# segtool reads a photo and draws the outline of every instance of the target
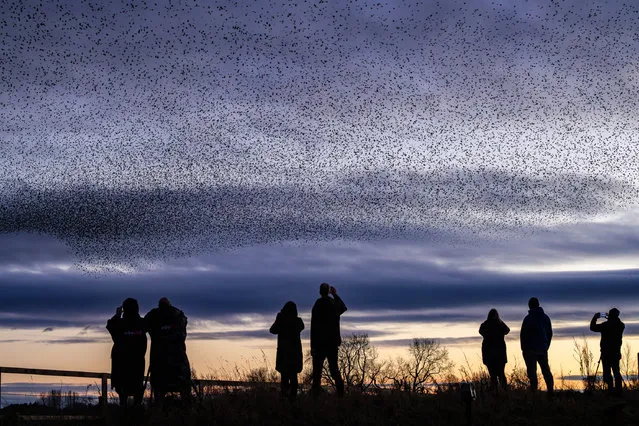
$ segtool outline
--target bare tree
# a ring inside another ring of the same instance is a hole
[[[383,366],[383,362],[378,362],[378,354],[376,348],[371,345],[368,334],[355,334],[345,339],[339,349],[339,362],[343,375],[346,386],[365,390],[373,386],[377,386],[378,377]]]
[[[385,363],[378,360],[379,357],[376,349],[370,342],[368,334],[354,334],[344,339],[338,350],[338,364],[346,389],[356,389],[364,391],[374,387],[379,387],[379,383]],[[332,385],[334,384],[326,363],[323,365],[323,381]]]
[[[312,367],[312,353],[310,349],[304,353],[304,366],[299,378],[299,382],[302,387],[310,388],[312,384],[312,378],[313,380],[312,372],[313,374]]]
[[[394,363],[391,380],[396,388],[413,392],[426,392],[428,384],[436,384],[438,377],[450,371],[453,365],[449,358],[448,350],[432,339],[414,338],[409,347],[409,359],[397,358]]]
[[[383,381],[387,383],[391,383],[396,390],[405,391],[407,392],[411,390],[409,374],[408,361],[399,355],[396,359],[389,361],[384,371]]]
[[[388,362],[379,360],[377,352],[374,347],[374,357],[370,358],[366,369],[368,378],[363,390],[368,390],[372,388],[377,389],[381,388],[385,383],[384,377],[384,373],[387,367]]]

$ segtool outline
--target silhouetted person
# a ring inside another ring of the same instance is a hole
[[[618,309],[614,308],[609,311],[607,317],[607,321],[597,325],[597,319],[602,317],[600,313],[595,313],[590,323],[590,330],[601,333],[600,350],[601,348],[601,361],[603,369],[603,378],[610,392],[620,394],[622,390],[622,378],[619,365],[621,357],[622,336],[626,325],[618,318],[620,313]],[[614,389],[613,386],[613,373],[614,375]]]
[[[283,397],[288,397],[291,401],[295,399],[297,395],[298,383],[297,374],[302,371],[303,363],[303,358],[300,334],[304,327],[302,319],[298,317],[297,307],[294,302],[288,301],[277,315],[276,319],[270,329],[270,333],[278,335],[278,342],[276,360],[276,369],[281,375],[281,392]]]
[[[490,377],[491,385],[494,389],[498,389],[498,384],[505,390],[507,385],[505,373],[505,366],[507,362],[506,346],[504,338],[511,330],[500,318],[496,309],[491,309],[488,314],[487,320],[482,323],[478,332],[483,336],[482,349],[482,360],[488,369]]]
[[[531,390],[536,391],[538,387],[537,372],[537,362],[541,369],[549,394],[552,394],[554,390],[554,382],[548,361],[548,351],[552,338],[552,328],[550,319],[544,312],[540,306],[537,298],[533,297],[528,301],[529,312],[523,321],[520,333],[520,340],[523,356],[526,366]]]
[[[112,367],[111,372],[111,384],[118,394],[121,406],[126,406],[128,396],[134,396],[134,405],[140,405],[143,399],[144,389],[145,356],[147,347],[147,342],[145,322],[139,315],[139,308],[137,300],[132,298],[127,298],[120,307],[116,308],[116,313],[107,323],[106,327],[110,334],[114,343],[111,352]]]
[[[151,384],[156,402],[161,404],[167,392],[180,392],[183,401],[190,399],[191,382],[189,361],[186,352],[185,342],[187,334],[186,330],[187,318],[182,311],[172,306],[168,298],[160,298],[158,307],[151,310],[145,317],[151,340],[150,364],[151,378]]]
[[[321,388],[322,371],[325,359],[327,359],[331,376],[335,383],[337,394],[341,396],[344,392],[344,384],[338,366],[338,348],[341,344],[340,325],[340,317],[347,309],[344,303],[338,295],[335,288],[326,283],[322,283],[319,290],[321,297],[317,299],[312,309],[311,328],[311,350],[313,361],[313,378],[312,391],[314,398],[319,395]],[[329,298],[329,292],[333,297]]]

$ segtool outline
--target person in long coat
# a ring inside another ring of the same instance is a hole
[[[292,401],[297,397],[298,382],[297,374],[302,371],[303,365],[303,358],[300,334],[304,328],[304,324],[302,320],[298,315],[296,304],[292,301],[288,301],[277,315],[274,323],[270,328],[270,333],[278,335],[278,339],[276,361],[276,370],[281,374],[281,390],[282,396],[287,397]]]
[[[488,314],[487,320],[482,323],[478,332],[483,336],[482,349],[482,360],[488,369],[490,377],[491,385],[494,389],[498,389],[498,384],[505,390],[507,386],[507,382],[505,374],[505,366],[507,362],[507,358],[505,336],[510,332],[510,328],[501,320],[496,309],[491,309]]]
[[[151,340],[150,366],[151,376],[151,385],[153,389],[153,395],[157,403],[161,404],[167,392],[180,392],[183,400],[190,400],[191,390],[191,375],[190,366],[186,351],[187,323],[187,318],[181,310],[171,305],[170,300],[164,297],[160,299],[158,307],[151,310],[145,317]]]
[[[106,327],[114,342],[111,353],[112,366],[111,371],[111,384],[118,394],[120,399],[120,405],[126,406],[128,396],[133,396],[135,405],[141,405],[144,392],[144,381],[145,357],[147,346],[146,328],[144,320],[140,317],[138,302],[132,298],[127,298],[120,307],[116,308],[116,313],[107,323]]]

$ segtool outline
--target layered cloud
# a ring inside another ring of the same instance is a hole
[[[7,329],[40,331],[40,337],[29,334],[28,340],[53,343],[76,343],[109,342],[103,325],[125,297],[136,297],[140,302],[142,314],[154,307],[161,296],[169,296],[174,304],[185,311],[190,320],[190,340],[228,340],[247,341],[269,339],[268,327],[286,300],[294,300],[309,329],[310,325],[310,309],[316,297],[319,282],[328,281],[336,285],[350,310],[343,320],[343,334],[368,333],[376,344],[391,346],[412,336],[398,337],[408,332],[436,337],[449,344],[463,344],[476,336],[443,335],[441,331],[456,325],[474,328],[483,321],[489,308],[497,307],[503,317],[515,330],[526,312],[528,297],[537,296],[553,319],[558,339],[587,333],[587,325],[592,313],[618,307],[629,324],[626,335],[636,335],[632,319],[639,314],[635,307],[639,298],[636,270],[585,272],[524,273],[498,272],[477,268],[456,268],[462,263],[458,257],[444,267],[441,252],[438,258],[403,256],[397,247],[390,245],[385,248],[399,259],[377,257],[372,249],[299,246],[259,246],[211,257],[174,269],[166,263],[161,268],[128,274],[110,274],[90,275],[76,269],[44,274],[18,272],[4,273],[0,279],[5,303],[0,313],[0,327]],[[383,251],[382,242],[374,246]]]

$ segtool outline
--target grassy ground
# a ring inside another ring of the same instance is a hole
[[[187,426],[220,425],[418,425],[423,426],[466,425],[465,409],[459,394],[455,392],[444,392],[434,395],[418,395],[396,392],[384,392],[372,395],[350,394],[340,399],[331,394],[326,394],[315,400],[303,394],[294,404],[280,398],[278,392],[272,389],[256,389],[251,391],[226,393],[196,402],[187,407],[171,404],[164,409],[153,408],[139,413],[124,413],[113,407],[109,419],[91,422],[87,421],[23,421],[8,415],[2,421],[2,425],[36,424],[49,425],[65,424],[148,425],[183,425]],[[544,391],[532,396],[524,391],[512,391],[503,395],[482,394],[472,403],[473,425],[509,426],[526,425],[542,426],[587,425],[639,425],[639,391],[627,392],[622,398],[614,398],[602,393],[587,395],[575,392],[558,391],[553,399],[548,399]]]
[[[328,394],[316,401],[307,396],[303,396],[293,404],[279,398],[276,392],[257,390],[249,393],[231,394],[193,406],[185,417],[180,410],[163,413],[149,412],[146,424],[151,425],[173,424],[190,425],[360,425],[427,425],[438,426],[467,424],[464,406],[458,393],[446,392],[435,395],[419,395],[386,392],[376,395],[349,394],[341,400]],[[639,394],[633,392],[621,398],[611,398],[604,394],[585,395],[571,392],[560,392],[550,401],[543,392],[533,396],[525,392],[518,391],[503,395],[485,395],[472,402],[473,425],[506,425],[510,426],[521,425],[639,425]]]

